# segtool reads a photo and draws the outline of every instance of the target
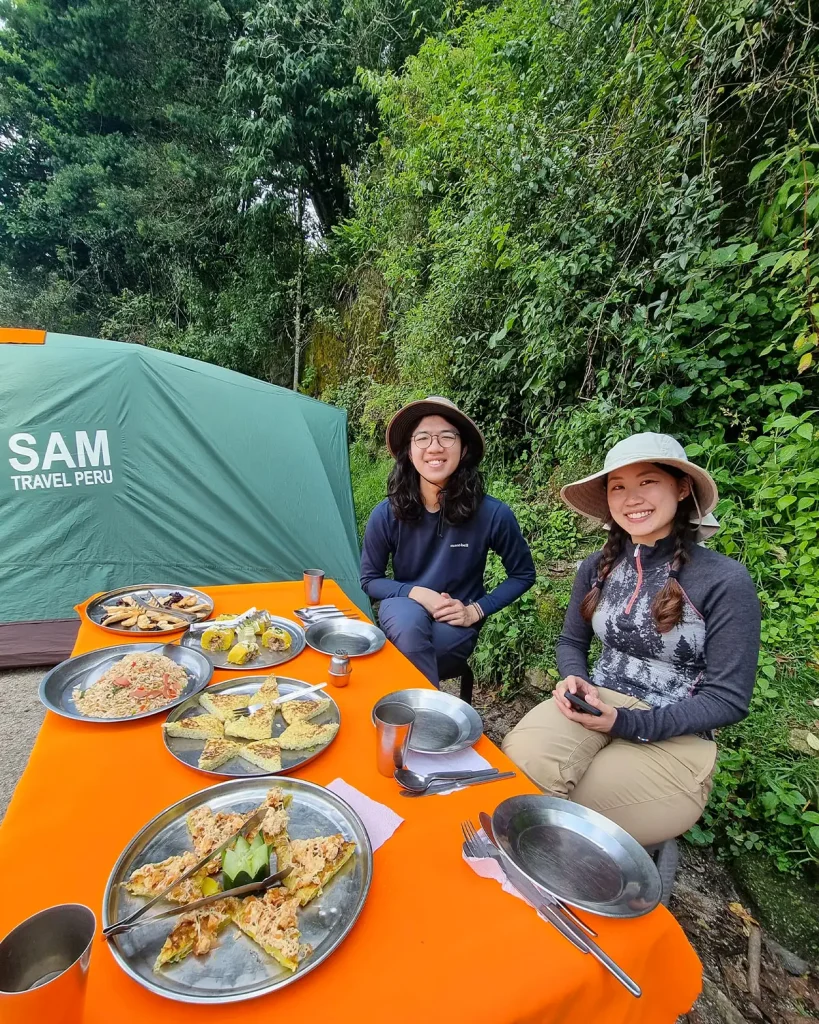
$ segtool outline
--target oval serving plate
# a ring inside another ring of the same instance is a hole
[[[176,627],[160,630],[143,630],[136,627],[121,627],[116,624],[103,626],[103,622],[109,614],[103,606],[115,604],[117,600],[133,595],[146,603],[151,603],[149,591],[159,598],[164,598],[177,592],[187,598],[193,597],[208,606],[208,610],[196,614],[196,621],[202,621],[213,615],[214,601],[203,592],[190,587],[165,584],[145,584],[121,588],[106,593],[92,600],[85,609],[85,617],[94,624],[107,631],[122,636],[163,636],[182,632],[189,627],[189,622],[182,622]],[[173,614],[173,609],[167,609],[168,613]]]
[[[402,703],[411,706],[416,714],[410,735],[409,749],[417,752],[442,754],[458,751],[474,745],[483,733],[483,725],[481,717],[473,707],[459,698],[443,691],[419,688],[396,691],[381,698],[372,709],[373,724],[375,711],[381,704],[392,702]]]
[[[272,651],[260,644],[259,655],[240,665],[231,663],[227,659],[228,651],[204,651],[201,645],[201,629],[195,635],[189,628],[179,641],[182,646],[200,652],[213,664],[214,668],[232,671],[256,671],[274,668],[287,662],[298,656],[305,648],[305,631],[298,623],[283,617],[267,615],[270,625],[278,626],[286,630],[291,638],[291,647],[284,651]],[[214,627],[218,627],[218,621],[213,622]]]
[[[338,616],[315,622],[307,627],[305,636],[308,646],[320,653],[329,655],[342,654],[353,657],[370,655],[380,650],[386,642],[386,636],[380,629],[371,623]]]
[[[80,721],[102,724],[131,721],[167,712],[205,688],[213,674],[213,666],[201,653],[185,649],[173,644],[151,644],[139,643],[112,646],[72,657],[53,668],[43,679],[39,689],[39,698],[46,708],[62,716]],[[100,676],[117,662],[131,654],[161,653],[183,667],[190,681],[179,697],[156,709],[129,716],[113,718],[91,717],[80,712],[73,698],[73,691],[78,687],[82,690],[89,688]]]
[[[272,774],[236,756],[215,770],[200,768],[198,763],[205,741],[169,736],[163,727],[164,742],[170,753],[184,764],[210,775],[233,777],[258,777]],[[252,694],[259,689],[267,677],[257,676],[230,679],[208,687],[207,693]],[[282,768],[276,775],[289,773],[315,758],[333,742],[334,737],[330,741],[317,747],[304,750],[281,750]],[[308,720],[314,724],[340,723],[340,712],[337,704],[326,691],[316,691],[305,699],[326,697],[330,704],[318,715]],[[199,695],[195,695],[174,709],[167,719],[168,723],[208,713],[199,702]],[[276,676],[280,695],[307,688],[310,684],[293,678]],[[278,711],[274,718],[273,739],[277,738],[288,725]],[[237,739],[238,743],[243,744],[248,741]]]
[[[253,999],[299,980],[330,956],[352,929],[368,895],[372,874],[372,848],[362,821],[346,802],[322,786],[292,778],[277,778],[274,785],[291,797],[288,832],[293,839],[338,834],[357,845],[356,853],[315,899],[297,913],[302,942],[309,943],[314,951],[292,972],[281,966],[231,923],[221,936],[217,946],[205,956],[192,956],[154,972],[153,967],[159,950],[178,918],[139,928],[113,938],[107,944],[118,965],[139,984],[155,994],[176,1001],[214,1005]],[[138,909],[146,901],[129,895],[122,884],[136,868],[193,848],[186,827],[186,815],[204,804],[215,812],[249,812],[262,803],[273,779],[234,779],[194,793],[161,812],[132,839],[118,859],[109,878],[103,899],[103,928]]]
[[[655,864],[644,848],[625,830],[598,812],[567,800],[541,795],[520,795],[504,800],[492,815],[492,829],[503,854],[538,887],[573,906],[605,917],[628,918],[642,916],[657,907],[662,893],[661,880]]]

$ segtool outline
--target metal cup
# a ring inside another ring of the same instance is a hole
[[[28,918],[9,933],[0,943],[0,1020],[5,1024],[31,1024],[35,1021],[46,1021],[50,1024],[81,1024],[88,967],[96,924],[93,912],[81,904],[65,904],[44,910]]]
[[[379,706],[374,713],[376,729],[376,751],[378,771],[384,776],[393,777],[396,768],[404,768],[412,727],[416,717],[415,711],[407,705],[397,702],[391,702]]]
[[[303,572],[305,595],[305,603],[309,606],[318,604],[321,598],[321,593],[325,575],[324,570],[314,569],[308,569]]]

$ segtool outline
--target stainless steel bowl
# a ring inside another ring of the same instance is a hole
[[[482,719],[475,709],[459,698],[440,690],[418,688],[393,692],[381,698],[373,708],[372,717],[375,725],[375,710],[383,704],[396,702],[408,705],[414,710],[416,715],[409,741],[409,749],[418,752],[433,753],[451,753],[474,745],[483,733]]]
[[[543,795],[521,795],[504,800],[492,815],[492,828],[503,853],[533,882],[547,892],[578,908],[607,917],[626,918],[642,916],[655,908],[661,899],[661,882],[656,866],[644,848],[626,831],[600,813],[570,801]]]
[[[379,628],[369,623],[342,617],[336,617],[322,621],[317,621],[308,627],[305,634],[307,643],[312,649],[330,656],[343,653],[351,657],[370,655],[380,650],[386,642],[386,636]]]

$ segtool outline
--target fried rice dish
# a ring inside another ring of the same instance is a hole
[[[179,697],[187,685],[188,678],[184,669],[169,658],[154,654],[132,654],[113,665],[88,689],[75,688],[72,695],[76,706],[82,715],[99,718],[120,718],[160,709]]]

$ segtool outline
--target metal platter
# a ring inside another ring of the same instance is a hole
[[[246,671],[257,672],[264,669],[272,669],[293,659],[305,649],[305,631],[298,623],[286,618],[268,615],[270,625],[279,626],[288,632],[291,638],[291,647],[281,652],[272,651],[261,645],[259,654],[243,665],[231,664],[227,658],[229,651],[204,651],[201,646],[201,630],[198,635],[187,630],[180,640],[180,645],[200,652],[213,664],[214,668],[232,671]],[[218,622],[214,621],[214,626],[218,626]]]
[[[625,830],[598,812],[567,800],[539,795],[521,795],[504,800],[492,815],[492,827],[503,854],[540,888],[576,907],[605,917],[628,918],[642,916],[655,908],[661,899],[661,881],[655,864],[644,848]]]
[[[116,625],[107,626],[101,625],[108,615],[103,605],[110,605],[125,597],[135,597],[146,603],[151,603],[150,593],[161,599],[177,592],[184,597],[196,597],[200,603],[207,604],[209,610],[197,613],[197,622],[211,617],[215,604],[210,597],[201,591],[189,587],[164,584],[143,584],[113,590],[94,599],[85,610],[85,615],[92,623],[109,632],[123,636],[162,636],[182,632],[188,628],[189,623],[183,623],[173,628],[158,630],[143,630],[136,627],[123,628]]]
[[[330,656],[343,653],[351,657],[370,655],[380,650],[386,642],[386,636],[379,628],[369,623],[343,617],[334,617],[312,623],[306,630],[306,642],[313,650]]]
[[[410,735],[409,749],[418,752],[443,754],[458,751],[474,745],[484,732],[481,716],[466,701],[440,690],[418,688],[396,691],[381,698],[373,708],[373,723],[376,709],[382,704],[396,702],[408,705],[417,713]]]
[[[46,708],[62,716],[80,721],[105,724],[135,720],[167,712],[205,688],[213,673],[213,667],[201,653],[185,649],[174,644],[153,644],[139,643],[113,646],[75,656],[59,664],[46,675],[40,684],[39,697]],[[160,653],[181,666],[188,676],[188,684],[179,697],[157,709],[125,717],[109,718],[91,717],[80,712],[72,696],[75,688],[88,689],[106,671],[119,661],[131,654]]]
[[[165,745],[172,755],[188,766],[215,776],[242,777],[254,777],[270,775],[262,769],[238,757],[232,759],[217,769],[211,770],[199,768],[198,761],[205,741],[170,736],[163,730]],[[265,675],[226,680],[209,687],[207,693],[254,694],[266,680]],[[306,750],[281,750],[282,768],[280,774],[289,773],[318,756],[334,741],[330,739],[328,743]],[[316,724],[340,723],[340,711],[332,697],[324,691],[317,691],[307,698],[329,698],[329,706],[309,722]],[[166,720],[170,722],[207,713],[196,695],[174,709]],[[276,676],[280,695],[307,688],[310,684],[296,679]],[[273,738],[278,737],[288,725],[278,712],[274,718]]]
[[[202,957],[192,956],[154,972],[153,967],[158,953],[175,920],[158,922],[115,937],[107,943],[117,963],[133,979],[155,994],[177,1001],[210,1005],[236,1002],[262,996],[301,979],[331,955],[353,927],[367,898],[372,875],[372,847],[361,819],[345,801],[323,787],[297,779],[279,777],[274,784],[291,797],[289,836],[303,839],[340,833],[358,846],[355,855],[328,884],[322,894],[298,912],[301,941],[311,944],[313,951],[292,973],[277,963],[231,923],[214,950]],[[186,814],[205,804],[215,812],[247,812],[262,804],[272,780],[234,779],[193,794],[160,813],[134,837],[117,860],[107,884],[103,900],[103,924],[104,928],[136,910],[145,901],[128,895],[122,884],[136,868],[193,848],[185,824]]]

